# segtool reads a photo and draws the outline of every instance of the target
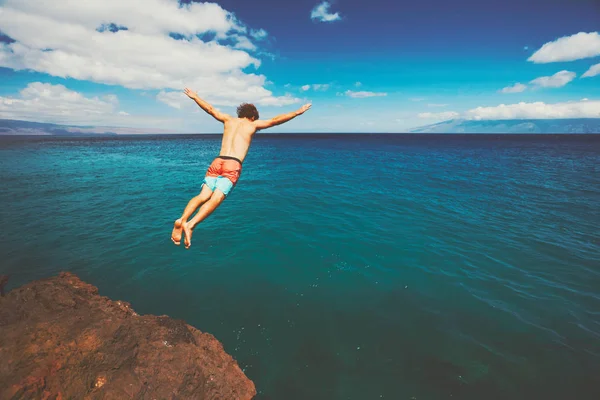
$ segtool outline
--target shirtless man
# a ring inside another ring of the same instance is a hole
[[[259,115],[255,105],[243,103],[237,109],[237,118],[218,111],[192,91],[186,88],[183,92],[198,104],[205,111],[224,124],[224,130],[220,155],[213,160],[207,171],[200,193],[189,201],[180,218],[175,221],[171,239],[176,245],[180,245],[182,230],[185,235],[185,248],[190,249],[192,232],[196,225],[203,221],[220,205],[236,184],[242,170],[242,163],[247,154],[253,136],[256,131],[264,129],[284,123],[304,113],[310,108],[312,104],[306,104],[296,111],[280,115],[268,120],[259,120]],[[188,218],[199,208],[198,213],[188,222]]]

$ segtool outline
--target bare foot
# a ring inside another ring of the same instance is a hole
[[[188,221],[187,223],[182,224],[185,237],[184,242],[186,250],[187,249],[189,249],[191,245],[192,231],[192,230]]]
[[[176,245],[180,245],[182,233],[182,228],[183,224],[181,219],[179,219],[175,221],[174,226],[172,233],[171,239]]]

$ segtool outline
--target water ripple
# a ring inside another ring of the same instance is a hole
[[[351,393],[332,398],[412,398],[448,398],[447,388],[460,388],[465,399],[487,398],[491,392],[502,398],[544,398],[589,384],[597,378],[600,352],[600,238],[597,228],[600,224],[600,146],[590,139],[371,137],[282,138],[263,136],[253,144],[237,187],[219,209],[195,230],[191,251],[175,246],[169,240],[173,220],[180,215],[188,200],[199,192],[203,174],[218,150],[218,138],[189,137],[85,139],[36,138],[0,143],[0,177],[6,189],[0,192],[3,259],[0,274],[12,273],[11,286],[70,269],[99,287],[102,294],[132,302],[138,313],[171,314],[217,336],[268,398],[319,398],[327,384],[336,386],[327,393]],[[561,387],[555,377],[561,375],[567,383]]]

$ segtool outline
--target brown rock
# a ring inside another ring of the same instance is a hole
[[[62,273],[57,277],[36,281],[10,292],[0,300],[0,399],[231,399],[252,399],[256,393],[254,384],[243,373],[234,359],[224,351],[222,344],[211,335],[203,333],[179,320],[174,320],[166,316],[137,315],[127,302],[115,301],[98,295],[97,288],[80,280],[77,276],[69,273]]]
[[[4,288],[7,283],[9,279],[9,276],[7,275],[0,275],[0,297],[3,297],[4,295]]]

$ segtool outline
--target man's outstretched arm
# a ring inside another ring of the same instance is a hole
[[[207,102],[203,100],[194,92],[187,88],[184,91],[185,94],[193,100],[205,111],[219,121],[224,123],[227,120],[231,118],[228,114],[223,113],[215,109],[212,105]]]
[[[257,129],[264,129],[284,123],[302,114],[308,110],[311,106],[311,104],[306,104],[299,109],[295,111],[286,114],[282,114],[268,120],[261,120],[253,121]]]

